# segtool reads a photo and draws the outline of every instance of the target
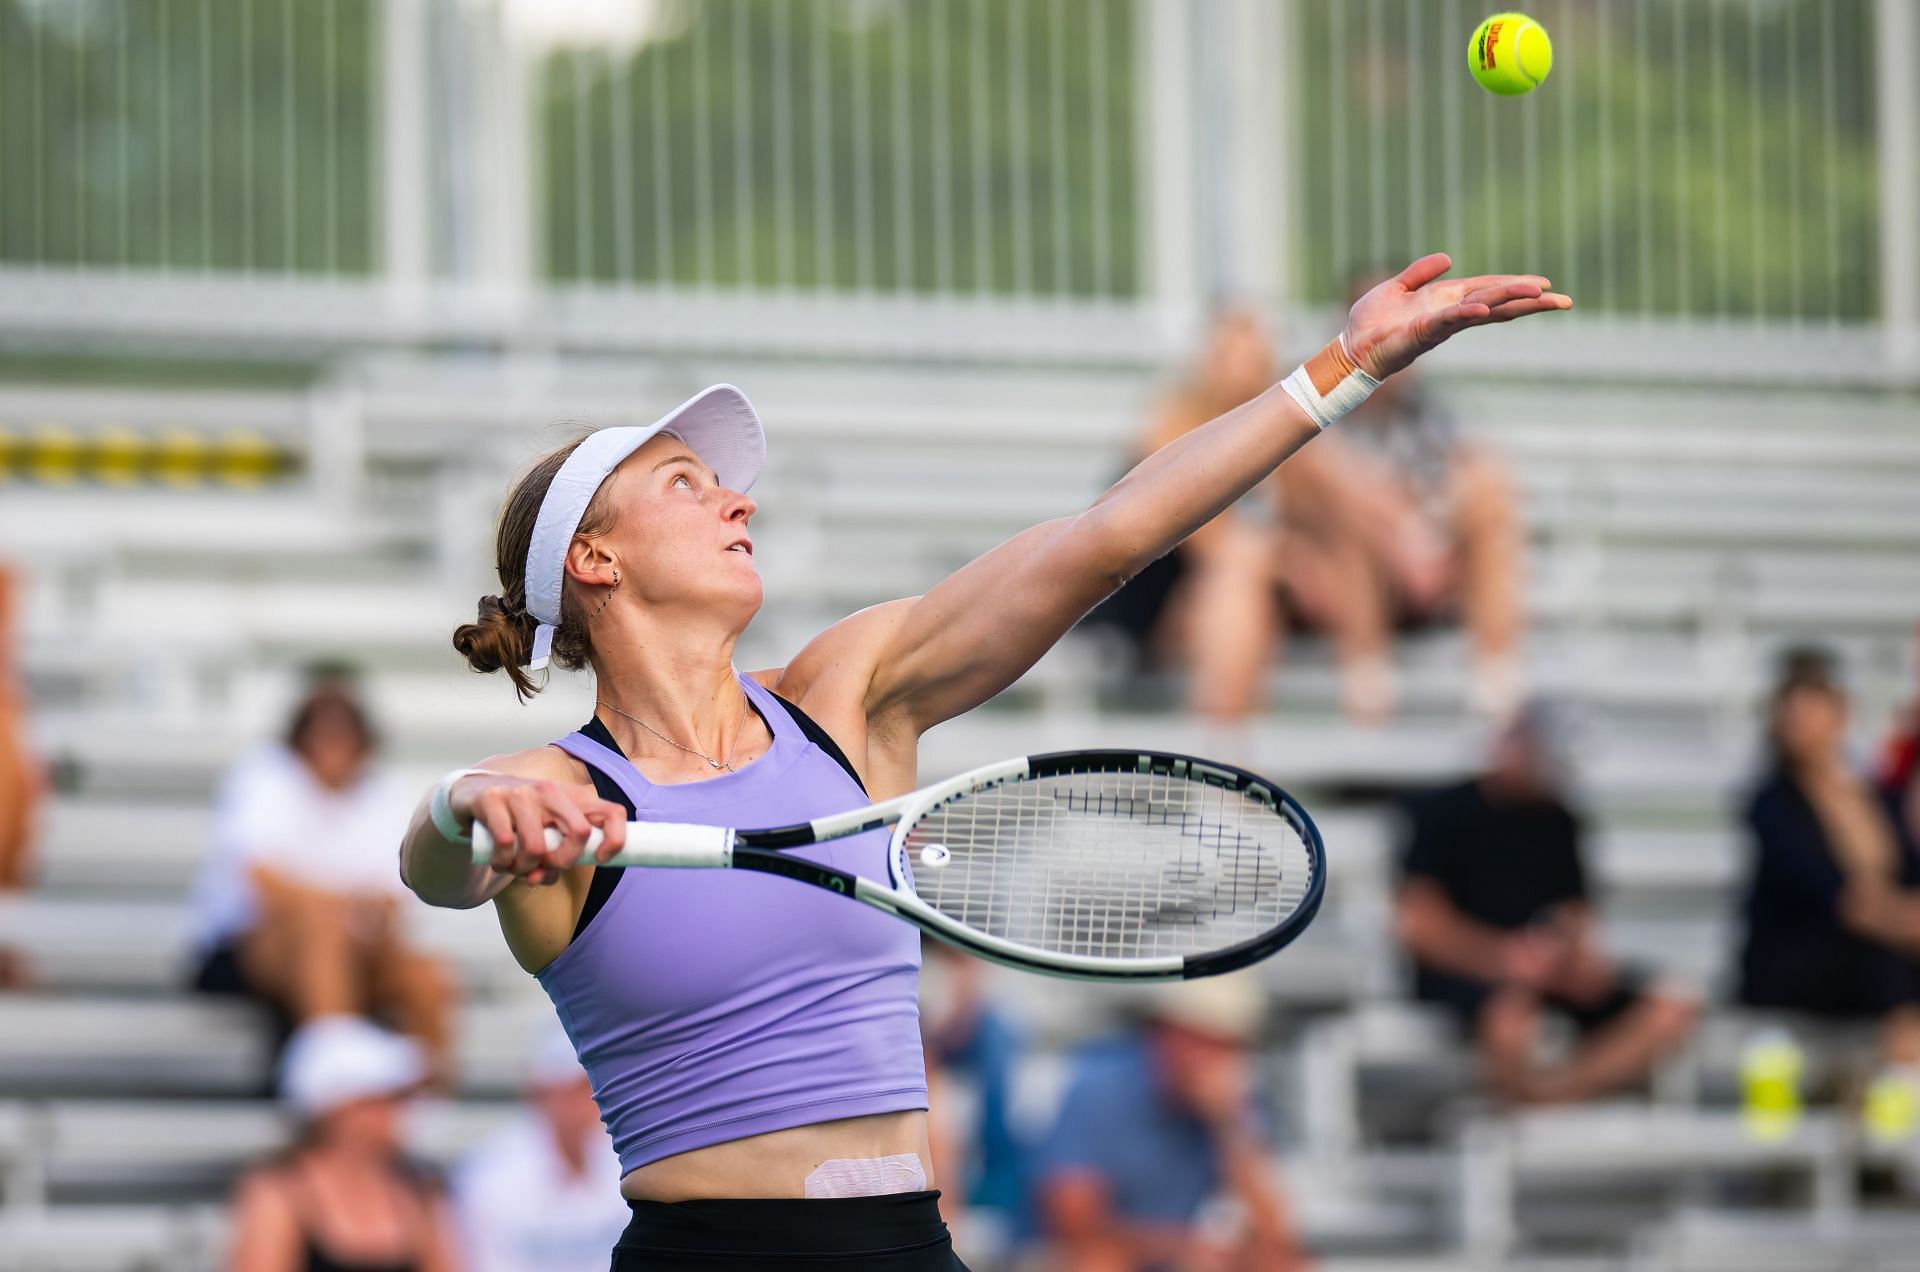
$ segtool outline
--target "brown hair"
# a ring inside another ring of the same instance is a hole
[[[544,498],[564,463],[585,437],[571,441],[535,461],[515,483],[501,511],[496,531],[496,568],[504,593],[480,598],[476,622],[459,626],[453,634],[452,644],[477,674],[506,670],[520,699],[528,699],[541,688],[526,670],[537,622],[527,609],[525,569],[527,552]],[[553,635],[551,661],[568,670],[585,667],[591,647],[585,620],[574,597],[563,586],[560,621]],[[603,487],[588,504],[576,532],[590,537],[610,530],[613,516],[602,499]]]
[[[304,754],[312,732],[328,714],[343,717],[358,736],[363,754],[370,755],[379,748],[379,735],[355,690],[352,676],[341,670],[329,668],[312,674],[309,689],[296,706],[283,739],[290,750]]]

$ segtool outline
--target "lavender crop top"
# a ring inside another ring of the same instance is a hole
[[[596,872],[594,894],[570,945],[538,974],[592,1082],[594,1095],[625,1172],[664,1157],[756,1134],[856,1116],[928,1107],[917,1007],[919,937],[914,927],[838,896],[774,876],[718,870],[628,868]],[[587,765],[603,797],[626,803],[635,818],[745,827],[778,826],[860,806],[868,799],[832,741],[795,708],[744,675],[739,682],[774,736],[771,750],[739,771],[697,782],[660,786],[645,781],[597,721],[555,743]],[[884,879],[888,831],[882,829],[796,852],[854,873]]]

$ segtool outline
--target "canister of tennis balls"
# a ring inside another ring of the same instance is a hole
[[[1483,20],[1475,30],[1469,44],[1469,65],[1474,78],[1489,91],[1502,95],[1519,95],[1532,91],[1548,76],[1552,63],[1552,48],[1547,32],[1537,21],[1522,13],[1506,12],[1492,15]]]

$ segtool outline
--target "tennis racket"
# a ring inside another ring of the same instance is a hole
[[[1087,980],[1180,980],[1228,972],[1268,957],[1298,937],[1320,908],[1325,886],[1324,848],[1318,830],[1299,803],[1271,782],[1238,768],[1175,754],[1115,749],[1041,754],[992,764],[886,802],[789,826],[752,830],[662,822],[630,822],[624,848],[605,865],[753,870],[795,879],[868,904],[987,960],[1043,974]],[[892,825],[886,880],[869,879],[786,852]],[[475,864],[489,862],[494,842],[482,824],[473,829]],[[597,827],[586,842],[590,855],[603,839]],[[560,832],[549,827],[549,846],[559,846]]]

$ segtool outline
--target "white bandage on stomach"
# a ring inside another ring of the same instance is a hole
[[[898,1154],[872,1159],[829,1159],[812,1171],[804,1180],[804,1196],[809,1199],[864,1197],[925,1191],[927,1186],[926,1174],[919,1156],[911,1154]]]
[[[1320,428],[1325,428],[1362,403],[1381,383],[1359,368],[1347,350],[1342,337],[1330,343],[1282,381],[1282,388]]]

